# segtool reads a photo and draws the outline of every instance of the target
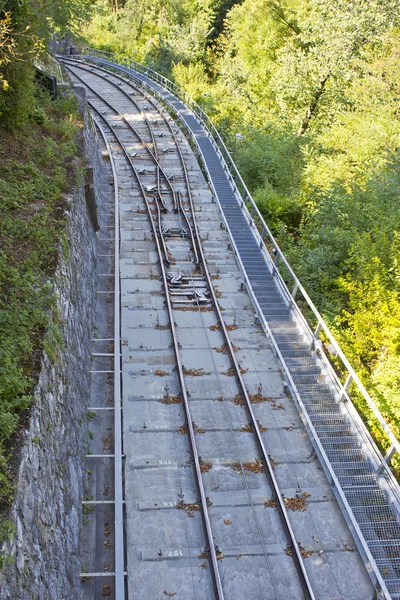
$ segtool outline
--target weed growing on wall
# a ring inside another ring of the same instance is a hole
[[[61,242],[66,245],[67,202],[64,194],[75,182],[75,172],[69,163],[77,151],[75,140],[80,124],[76,100],[71,95],[54,102],[38,91],[35,96],[35,104],[30,107],[30,116],[26,127],[8,131],[0,130],[0,204],[1,220],[0,243],[0,478],[0,507],[7,506],[13,498],[14,485],[10,459],[24,432],[24,420],[31,402],[34,385],[39,372],[43,345],[51,361],[55,360],[62,338],[56,315],[52,281],[58,260]]]

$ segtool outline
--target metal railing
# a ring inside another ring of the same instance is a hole
[[[320,335],[324,330],[322,326],[317,331],[321,318],[317,310],[311,311],[310,298],[306,306],[306,316],[301,310],[295,300],[296,292],[302,292],[302,287],[261,217],[256,214],[257,208],[251,201],[251,197],[215,127],[220,143],[215,138],[199,115],[181,98],[182,102],[191,110],[186,115],[174,102],[177,86],[154,72],[154,78],[150,77],[149,69],[135,62],[115,57],[109,53],[86,51],[88,55],[95,59],[93,64],[97,64],[96,57],[109,69],[121,73],[121,67],[128,66],[125,74],[157,99],[183,125],[186,135],[191,141],[201,163],[204,172],[219,205],[219,200],[201,148],[195,132],[191,130],[189,125],[184,123],[186,116],[190,117],[197,116],[196,121],[201,124],[221,162],[253,235],[258,240],[269,269],[287,304],[291,308],[304,337],[318,354],[322,366],[329,377],[337,399],[341,400],[342,411],[346,413],[355,427],[363,447],[377,472],[383,471],[379,481],[379,486],[388,492],[391,501],[400,513],[400,491],[399,486],[388,466],[391,457],[385,459],[380,452],[350,399],[346,383],[342,384],[323,349]],[[391,596],[341,486],[323,447],[289,369],[255,295],[221,206],[220,207],[222,219],[228,232],[250,295],[259,317],[261,326],[269,337],[273,348],[282,365],[283,372],[302,419],[344,515],[377,592],[377,598],[384,598],[390,600]],[[313,329],[309,324],[309,318],[313,313],[317,318],[317,327]],[[168,98],[165,92],[169,82],[174,96]],[[293,287],[290,291],[286,284],[289,274],[292,279]],[[224,156],[225,152],[235,168],[229,168]],[[246,191],[243,198],[234,178]],[[154,86],[153,78],[160,85]],[[399,450],[394,446],[394,452]]]
[[[58,62],[47,52],[43,52],[40,56],[34,59],[33,62],[34,66],[46,73],[53,76],[57,79],[59,83],[63,83],[63,77],[61,68]]]
[[[377,471],[387,468],[396,452],[400,455],[400,443],[364,386],[327,325],[298,278],[291,267],[263,218],[220,135],[211,120],[201,107],[183,90],[179,86],[150,68],[132,59],[118,56],[102,50],[83,48],[81,54],[105,59],[130,68],[154,81],[170,91],[190,109],[203,127],[216,148],[230,176],[231,184],[238,196],[241,207],[247,215],[249,222],[260,242],[260,246],[265,252],[273,273],[277,278],[287,300],[305,326],[311,331],[310,345],[316,350],[328,369],[337,387],[340,399],[351,402],[349,390],[352,383],[363,398],[389,440],[390,445],[384,457],[379,451],[380,458]],[[330,347],[330,353],[340,360],[340,371],[345,374],[345,380],[342,382],[323,348],[321,337],[322,331]],[[307,307],[306,311],[302,310],[296,300],[300,294]],[[314,325],[310,324],[310,313],[315,317]],[[292,283],[290,290],[287,284],[289,277]],[[284,267],[285,275],[281,272]]]

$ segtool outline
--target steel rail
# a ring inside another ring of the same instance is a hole
[[[154,152],[153,159],[156,164],[157,184],[157,188],[160,200],[166,210],[165,204],[162,198],[160,182],[160,171],[161,171],[168,184],[173,195],[173,201],[176,209],[180,210],[180,211],[188,225],[193,244],[193,250],[195,254],[196,265],[198,262],[198,256],[191,228],[185,212],[182,205],[181,195],[177,201],[176,196],[177,193],[170,183],[168,178],[162,169],[158,161],[158,152],[152,128],[150,122],[145,114],[139,106],[126,91],[122,89],[107,78],[106,80],[124,94],[131,103],[138,109],[145,119],[147,125],[151,135]],[[180,156],[181,162],[183,159],[178,146],[178,142],[175,134],[170,124],[162,114],[161,116],[164,122],[167,126],[172,135]],[[100,67],[98,69],[109,74],[122,81],[137,91],[137,88],[131,85],[131,83],[119,75],[106,70]],[[154,104],[151,99],[147,99],[157,111],[159,114],[159,109]]]
[[[160,200],[163,205],[164,209],[167,209],[162,198],[159,173],[162,173],[172,194],[175,208],[181,212],[189,227],[192,239],[193,235],[182,205],[176,198],[176,192],[162,168],[158,161],[156,144],[150,123],[140,108],[127,92],[104,76],[96,74],[99,77],[103,79],[115,87],[119,91],[124,94],[129,101],[134,104],[144,117],[150,131],[154,152],[151,152],[146,143],[140,135],[120,113],[91,86],[84,81],[84,80],[74,73],[75,76],[112,110],[129,126],[149,152],[156,165],[157,177],[157,189]],[[173,135],[176,146],[178,143],[176,137],[168,121],[163,117],[164,121]],[[86,72],[93,74],[93,69],[87,69],[80,65],[77,67]],[[193,249],[196,259],[196,263],[198,263],[198,257],[195,243],[193,241]],[[118,75],[111,73],[115,77],[122,80],[129,85],[131,84]],[[106,69],[99,69],[108,73]],[[67,61],[62,62],[69,64]]]
[[[234,366],[239,383],[245,397],[251,418],[253,429],[257,436],[257,440],[262,452],[263,456],[280,510],[281,516],[286,534],[291,541],[291,549],[300,564],[296,564],[302,588],[306,599],[315,600],[315,596],[312,590],[295,537],[290,524],[282,496],[273,472],[272,464],[265,450],[259,429],[240,371],[226,327],[224,323],[210,275],[207,268],[194,213],[194,206],[186,166],[182,155],[179,146],[177,145],[181,159],[190,201],[191,212],[196,238],[196,243],[192,233],[193,248],[196,253],[196,244],[200,251],[202,267],[205,273],[215,309],[229,349],[231,361]],[[191,441],[193,456],[197,455],[198,467],[199,471],[197,476],[202,483],[199,457],[197,453],[194,430],[191,417],[184,378],[183,366],[180,359],[179,348],[174,323],[172,306],[168,292],[168,283],[163,265],[161,265],[171,326],[173,333],[175,352],[182,392],[184,397],[185,409]],[[156,240],[159,255],[161,258],[161,250],[158,243],[156,230],[151,210],[139,178],[128,154],[124,151],[134,171],[147,206],[152,227]],[[212,553],[212,544],[208,534],[210,553],[215,559],[215,567],[219,575],[216,553]],[[207,506],[204,488],[201,482],[200,495],[203,490],[205,505]],[[123,144],[115,132],[113,133],[123,149]],[[178,198],[182,212],[186,214],[181,204],[180,192]],[[185,214],[188,225],[191,231],[193,230]],[[161,215],[159,207],[157,204],[159,220]],[[211,531],[211,541],[213,539]],[[220,592],[222,593],[222,583]],[[219,591],[217,582],[217,591]]]
[[[118,179],[111,149],[105,134],[98,120],[94,116],[94,121],[104,141],[109,155],[114,181],[114,205],[115,209],[114,232],[115,237],[114,264],[115,271],[114,282],[114,350],[113,354],[114,368],[114,494],[114,509],[115,531],[114,545],[115,549],[115,600],[125,600],[125,548],[124,525],[123,460],[121,393],[121,346],[120,323],[120,259],[119,208]]]
[[[144,118],[148,127],[152,141],[152,144],[154,152],[151,152],[139,133],[135,131],[136,134],[149,151],[156,165],[157,190],[159,199],[165,211],[167,209],[165,203],[162,197],[160,178],[160,172],[162,173],[172,194],[174,206],[180,211],[188,225],[193,244],[193,250],[195,254],[196,265],[198,262],[198,256],[196,246],[194,242],[192,230],[182,205],[181,199],[177,201],[176,196],[176,192],[170,183],[169,179],[165,174],[158,160],[158,152],[152,128],[150,122],[147,117],[139,106],[126,91],[122,89],[109,79],[95,73],[95,74],[108,82],[125,95],[125,96],[137,109]],[[167,253],[165,249],[165,243],[162,234],[162,229],[160,225],[160,235],[162,239],[163,247],[168,264],[171,264],[167,257]],[[176,145],[178,144],[176,137],[169,123],[162,117],[172,134]],[[115,77],[130,85],[131,84],[118,75],[110,73]],[[108,102],[103,99],[100,94],[96,94],[111,108],[115,108]],[[79,68],[87,72],[93,73],[93,69],[86,69],[80,65]],[[97,93],[90,85],[86,84],[93,93]],[[124,121],[133,129],[129,122],[121,115]],[[109,74],[110,72],[105,69],[98,69]],[[158,220],[161,222],[161,215]],[[119,111],[116,111],[119,116]],[[153,106],[155,105],[150,101]],[[159,112],[157,108],[155,109]]]
[[[161,211],[158,203],[156,198],[154,198],[157,210],[158,230],[158,234],[161,240],[162,247],[164,256],[164,260],[169,267],[171,262],[168,255],[168,251],[166,246],[162,228],[162,226]]]
[[[158,161],[158,153],[156,145],[153,131],[149,121],[145,113],[133,99],[124,90],[119,88],[122,93],[126,96],[137,109],[146,122],[152,142],[151,141],[154,151],[155,157]],[[108,75],[116,76],[115,74],[101,67],[96,65],[96,75],[107,81],[116,87],[114,83],[107,78],[103,76],[99,75],[98,71],[104,72]],[[81,64],[78,68],[93,73],[93,70],[87,69]],[[69,64],[67,60],[63,60]],[[123,78],[118,78],[123,81]]]
[[[275,476],[271,460],[266,450],[258,423],[252,407],[250,398],[242,376],[241,369],[236,357],[218,301],[202,248],[201,239],[196,220],[193,200],[186,165],[173,131],[172,132],[176,141],[181,160],[188,193],[194,232],[198,248],[200,259],[210,292],[221,329],[223,333],[229,352],[230,359],[250,416],[253,432],[255,435],[267,473],[273,488],[279,510],[281,521],[287,537],[290,541],[291,549],[295,558],[295,564],[306,600],[316,600],[308,575],[305,568],[303,558],[288,516],[282,493]]]
[[[375,451],[380,460],[376,471],[384,470],[389,478],[391,474],[388,465],[396,452],[400,455],[400,442],[396,437],[372,398],[367,391],[327,325],[287,260],[271,232],[250,193],[221,137],[211,120],[201,107],[185,92],[174,83],[151,69],[131,59],[117,57],[111,53],[94,49],[82,48],[83,55],[94,59],[103,57],[109,63],[111,68],[117,68],[119,61],[132,69],[156,82],[172,93],[184,103],[195,115],[219,153],[221,161],[229,172],[231,184],[240,201],[240,205],[255,233],[258,237],[272,274],[278,278],[282,290],[288,295],[290,304],[303,324],[306,330],[311,332],[313,343],[318,344],[318,352],[326,364],[331,365],[330,374],[338,387],[342,397],[351,403],[351,398],[348,392],[350,386],[353,382],[360,392],[388,438],[391,444],[384,457],[376,447]],[[334,349],[335,353],[340,359],[348,374],[345,383],[340,380],[319,340],[322,330]],[[314,330],[295,299],[299,291],[317,320],[317,325]],[[283,264],[292,279],[293,285],[292,291],[288,290],[286,282],[278,269],[279,261]],[[275,257],[273,261],[270,251],[265,242],[266,235],[274,251]],[[247,208],[246,203],[251,204],[251,214]],[[258,225],[262,228],[261,234],[258,230]],[[259,224],[254,221],[256,214]]]
[[[258,423],[251,405],[251,401],[245,385],[237,359],[219,306],[218,301],[207,266],[196,221],[192,192],[191,191],[187,168],[176,136],[170,124],[164,119],[174,139],[179,154],[189,198],[190,209],[193,223],[193,227],[200,259],[218,318],[228,348],[231,361],[241,390],[244,397],[252,425],[253,431],[255,435],[275,494],[280,514],[284,529],[290,541],[293,553],[296,558],[295,562],[299,575],[305,597],[311,600],[315,600],[315,597],[294,532],[287,514],[287,510],[278,483],[274,474],[272,464],[264,445]],[[148,99],[156,109],[160,113],[158,108],[153,101]]]
[[[180,211],[183,216],[188,228],[191,239],[193,252],[195,257],[195,263],[197,266],[199,262],[199,258],[196,245],[195,239],[193,234],[193,230],[183,206],[182,201],[182,196],[180,191],[178,191],[177,194],[178,204]]]
[[[243,265],[233,237],[223,212],[221,211],[223,221],[230,236],[235,253],[245,281],[260,319],[260,323],[271,340],[275,353],[279,357],[301,417],[327,474],[333,490],[349,526],[355,538],[358,548],[378,592],[378,597],[391,598],[386,585],[340,484],[327,456],[294,381],[285,360],[280,351],[274,336],[263,314]],[[384,484],[385,489],[391,496],[393,501],[398,503],[398,487],[395,483],[387,463],[392,455],[393,446],[384,459],[375,444],[352,403],[346,390],[342,395],[342,400],[348,401],[343,406],[368,448],[376,457],[377,470],[384,469],[387,480]],[[303,325],[304,332],[309,335],[311,340],[315,340],[309,325],[296,303],[293,295],[289,291],[278,270],[276,265],[272,263],[271,273],[277,277],[281,292]],[[167,105],[172,113],[177,115],[178,120],[182,120],[182,116],[166,97],[147,83],[138,78],[134,72],[128,72],[115,64],[108,63],[111,69],[120,70],[143,86],[154,96],[158,97],[162,104]],[[338,379],[320,344],[316,349],[323,363],[337,385],[339,390],[344,387]],[[213,182],[195,135],[188,129],[199,154],[203,160],[203,164],[206,175],[219,203],[219,198],[215,191]],[[261,239],[249,213],[241,198],[241,207],[244,213],[248,215],[250,228],[253,224],[253,233]],[[200,123],[205,129],[212,143],[215,143],[205,124],[200,117]],[[240,199],[240,193],[232,178],[232,187]],[[217,147],[217,152],[222,163],[226,165],[223,157]],[[272,262],[268,250],[265,257]],[[264,227],[263,234],[268,233],[268,229]],[[94,61],[97,67],[96,57]]]
[[[174,204],[176,204],[175,195],[175,191],[163,169],[158,160],[156,152],[154,154],[148,144],[125,117],[117,110],[113,107],[111,103],[104,99],[91,85],[87,83],[71,69],[71,65],[69,61],[62,60],[61,62],[66,66],[67,70],[70,70],[76,78],[113,111],[121,120],[127,124],[130,129],[136,136],[149,153],[164,178],[167,185],[173,197]],[[96,74],[96,76],[106,81],[115,87],[120,92],[127,97],[128,100],[136,106],[138,110],[144,118],[147,124],[153,141],[152,142],[153,147],[156,151],[156,145],[148,119],[137,105],[125,90],[123,90],[116,84],[100,74]],[[73,66],[86,72],[93,74],[93,69],[85,69],[82,65],[78,64],[74,60]]]
[[[157,193],[159,202],[162,204],[164,213],[168,211],[167,207],[162,196],[161,186],[160,181],[160,168],[157,162],[156,167],[157,187]],[[173,200],[175,206],[174,198],[175,200],[175,190],[171,189],[173,193]]]
[[[161,172],[172,194],[172,199],[175,207],[177,206],[176,193],[160,164],[158,158],[158,153],[153,131],[149,121],[147,117],[138,105],[127,92],[105,77],[95,73],[95,75],[103,79],[112,85],[126,97],[137,109],[144,118],[149,130],[152,142],[153,153],[141,136],[122,115],[91,86],[81,78],[75,74],[74,75],[106,104],[110,109],[114,110],[116,114],[122,118],[136,135],[149,152],[156,166],[157,192],[159,200],[165,211],[168,210],[162,197],[160,177]],[[159,233],[161,240],[166,263],[170,266],[170,260],[169,260],[162,231],[160,210],[156,199],[155,201],[158,213]],[[77,67],[86,72],[93,74],[93,69],[87,69],[80,65]],[[183,211],[183,209],[180,204],[180,209],[190,228],[187,218]],[[196,257],[196,262],[198,262],[197,253],[194,242],[193,246]],[[115,77],[122,80],[118,75],[111,74]],[[104,69],[100,68],[99,70],[109,73]],[[193,235],[191,231],[190,232],[193,239]],[[90,103],[92,107],[94,104]]]
[[[135,107],[144,119],[148,127],[149,132],[151,139],[151,144],[153,148],[154,152],[154,159],[158,162],[158,154],[155,142],[154,134],[147,117],[137,104],[129,95],[126,91],[122,89],[113,82],[108,79],[108,77],[103,76],[97,72],[94,74],[100,78],[109,83],[118,89],[122,94],[126,96]],[[93,68],[85,68],[82,63],[75,61],[71,61],[77,68],[93,74],[94,73]],[[96,71],[100,71],[107,73],[107,75],[116,76],[111,72],[106,70],[101,67],[96,67]],[[71,65],[71,62],[65,59],[60,62]],[[148,143],[143,141],[144,144],[153,155],[153,153],[148,147]],[[89,88],[92,86],[86,84]],[[93,89],[92,91],[96,93]],[[122,78],[119,79],[123,80]]]
[[[128,93],[106,77],[96,73],[96,75],[111,84],[118,90],[133,104],[144,119],[147,125],[151,137],[153,150],[151,150],[147,142],[144,141],[142,137],[125,118],[117,110],[116,112],[129,126],[131,129],[137,136],[145,148],[147,149],[156,165],[157,171],[157,188],[160,199],[165,209],[166,209],[164,201],[162,197],[159,173],[161,172],[170,191],[173,197],[173,201],[175,208],[177,207],[176,194],[174,187],[171,184],[169,179],[165,173],[159,162],[158,152],[152,128],[149,120],[144,112]],[[125,79],[101,67],[96,66],[96,69],[111,75],[125,83],[129,83]],[[111,109],[115,111],[115,108],[108,102],[90,86],[86,84],[89,89],[106,103]],[[78,64],[77,68],[93,74],[93,69],[86,69],[82,64]],[[68,61],[64,60],[63,63],[71,65]],[[76,67],[76,60],[72,62]],[[75,74],[78,79],[83,80]]]
[[[244,466],[244,461],[241,454],[238,441],[236,437],[231,414],[225,400],[222,404],[226,415],[226,419],[229,424],[233,447],[234,447],[240,467],[249,502],[260,540],[264,555],[268,571],[275,594],[275,598],[278,600],[279,596],[272,572],[270,561],[268,557],[267,546],[266,542],[263,538],[263,535],[261,530],[260,519],[257,513]],[[223,386],[218,375],[218,381],[221,395],[224,399],[225,393]],[[217,371],[217,365],[214,357],[212,354],[212,360],[216,373]],[[192,275],[192,289],[195,290],[195,282]],[[209,340],[208,345],[210,352],[212,351],[211,343]],[[202,317],[203,327],[206,327],[204,320]]]
[[[194,463],[201,504],[204,523],[206,530],[209,549],[209,554],[211,558],[213,577],[218,600],[224,600],[224,596],[220,574],[218,566],[218,560],[216,552],[211,524],[208,512],[207,500],[201,474],[201,464],[195,440],[195,434],[193,424],[185,382],[182,362],[180,356],[179,345],[173,315],[173,311],[171,299],[168,291],[169,289],[167,275],[162,257],[162,253],[152,212],[139,176],[130,156],[116,132],[112,130],[106,119],[98,110],[94,108],[102,120],[106,122],[111,131],[121,148],[127,160],[131,167],[140,188],[148,213],[159,258],[169,317],[179,380],[181,388]]]
[[[225,324],[205,258],[197,225],[192,194],[186,165],[174,131],[168,122],[164,119],[172,134],[179,154],[188,194],[194,233],[196,242],[193,246],[196,254],[196,263],[201,263],[212,299],[215,311],[228,348],[231,361],[251,419],[252,427],[258,443],[266,469],[273,488],[285,532],[290,542],[290,548],[295,558],[295,562],[305,599],[310,600],[316,600],[295,535],[289,520],[284,500],[274,473],[272,463],[264,445],[258,423],[251,405],[251,401],[247,391],[235,353]],[[182,205],[180,192],[178,192],[178,203],[192,233],[192,227],[188,220]],[[150,99],[155,109],[159,110]],[[196,249],[196,244],[198,249],[198,255]],[[192,238],[194,244],[193,233]]]
[[[384,470],[391,483],[391,493],[395,494],[399,504],[400,498],[398,490],[393,488],[394,479],[388,465],[396,450],[393,445],[388,451],[385,457],[383,457],[361,419],[359,414],[352,403],[346,388],[351,384],[348,380],[344,386],[340,381],[320,343],[314,335],[308,323],[294,299],[293,292],[291,294],[277,268],[277,257],[273,263],[268,250],[265,254],[273,276],[276,276],[280,290],[287,303],[294,311],[311,343],[315,348],[317,353],[340,393],[341,398],[346,404],[346,409],[361,436],[376,457],[377,472]],[[230,233],[233,245],[248,288],[261,319],[268,331],[269,336],[274,337],[259,306],[240,258],[240,254],[237,249],[232,234]],[[173,113],[177,115],[178,120],[183,120],[181,116],[170,102],[156,90],[143,81],[138,79],[134,72],[127,73],[141,85],[145,85],[149,90],[150,94],[158,96],[160,101],[168,106]],[[240,207],[249,219],[249,224],[254,234],[261,238],[242,198]],[[200,156],[202,156],[202,152],[194,135],[187,129],[188,133],[192,138]],[[204,169],[211,186],[214,190],[213,182],[203,157]],[[107,62],[111,69],[121,70],[126,75],[126,70],[116,64]],[[212,143],[216,142],[207,129],[207,125],[200,119],[200,123],[204,128]],[[236,194],[240,196],[240,191],[231,177],[231,183]],[[224,159],[218,149],[220,161],[226,166]],[[231,231],[221,210],[224,222],[228,231]],[[281,361],[285,370],[288,371],[286,364],[282,357]],[[293,385],[293,391],[298,395],[297,387]],[[219,204],[218,195],[214,193]],[[159,75],[159,79],[166,79]],[[170,84],[176,88],[175,84]],[[304,413],[307,414],[306,407]],[[158,79],[153,79],[158,82]]]
[[[250,416],[253,432],[255,434],[258,446],[261,452],[262,459],[266,468],[265,473],[269,477],[276,499],[282,524],[290,546],[304,595],[307,600],[315,600],[315,597],[294,532],[287,514],[285,503],[273,470],[272,464],[264,445],[258,423],[251,405],[251,401],[244,382],[233,348],[218,302],[203,252],[195,215],[193,199],[186,165],[174,131],[169,123],[164,119],[173,137],[178,151],[187,189],[195,239],[195,244],[192,235],[193,247],[196,254],[196,262],[201,262],[221,329],[223,333],[229,352],[230,359]],[[192,232],[191,227],[178,195],[178,203]],[[147,99],[156,108],[157,112],[161,112],[152,100]],[[133,88],[133,84],[126,82]],[[196,244],[198,249],[198,255],[196,249]]]
[[[157,188],[157,192],[160,199],[161,201],[161,188],[160,181],[159,168],[157,164],[156,166],[156,172]],[[164,208],[165,209],[166,209],[165,205]]]
[[[290,541],[291,547],[295,557],[295,563],[299,576],[305,597],[311,600],[315,600],[315,596],[307,573],[304,564],[303,558],[292,527],[289,519],[287,515],[287,511],[281,491],[273,471],[273,467],[263,441],[258,423],[251,405],[251,401],[245,385],[237,359],[220,309],[214,287],[206,263],[196,220],[192,193],[191,191],[187,168],[176,136],[170,124],[164,119],[174,139],[179,154],[188,193],[190,209],[193,223],[193,227],[200,259],[220,325],[229,351],[229,355],[242,393],[250,416],[252,427],[257,440],[258,445],[261,451],[262,458],[272,485],[276,498],[279,509],[281,519],[286,535]],[[152,100],[149,100],[158,111],[159,110]]]
[[[176,209],[177,205],[175,194],[176,193],[168,178],[161,167],[158,158],[158,152],[152,128],[149,120],[144,112],[133,98],[122,89],[107,78],[96,73],[100,77],[113,85],[131,101],[143,117],[148,127],[152,141],[154,152],[154,156],[147,143],[141,140],[143,144],[152,155],[155,162],[162,173],[170,190],[173,195],[173,201]],[[108,75],[111,75],[119,79],[125,83],[129,83],[125,79],[114,73],[97,65],[96,66],[96,70],[100,70]],[[92,69],[87,69],[77,61],[73,60],[72,64],[78,65],[78,67],[85,71],[94,73]],[[71,62],[63,58],[61,62],[71,65]],[[157,186],[161,197],[159,179],[158,179]],[[95,93],[97,92],[91,90]]]
[[[106,100],[91,86],[70,69],[74,76],[78,79],[85,85],[100,99],[124,121],[138,138],[142,144],[148,151],[156,166],[157,176],[157,190],[159,197],[164,209],[167,210],[162,196],[160,180],[160,172],[161,172],[172,195],[172,199],[175,207],[177,206],[176,197],[176,193],[164,171],[159,163],[156,143],[150,123],[145,114],[127,92],[105,77],[96,73],[96,76],[106,81],[112,85],[128,99],[137,109],[144,118],[150,132],[154,152],[152,152],[147,144],[142,137],[128,121]],[[93,69],[87,69],[83,66],[80,63],[77,68],[93,74]],[[121,79],[116,74],[110,73],[115,77]],[[100,68],[100,70],[109,73],[109,71]],[[66,61],[61,61],[65,64],[71,65]],[[72,64],[76,67],[76,62]]]

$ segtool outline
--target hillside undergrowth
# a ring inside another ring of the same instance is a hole
[[[61,244],[67,250],[66,226],[68,205],[64,195],[76,181],[76,171],[69,165],[77,150],[75,141],[79,126],[77,104],[74,98],[69,96],[54,102],[37,90],[35,104],[31,110],[29,119],[25,126],[11,131],[0,130],[0,207],[1,219],[0,242],[0,337],[1,341],[0,362],[0,507],[4,507],[12,500],[14,489],[13,459],[15,450],[24,435],[26,419],[40,368],[43,345],[47,343],[49,356],[61,339],[56,330],[57,320],[52,280],[57,264]],[[45,339],[50,323],[52,330]]]
[[[205,0],[181,0],[108,2],[97,0],[92,19],[82,31],[81,42],[135,58],[174,80],[202,105],[222,134],[260,209],[307,290],[396,435],[400,437],[400,203],[400,111],[400,23],[397,0],[372,0],[368,2],[333,0]],[[388,448],[388,441],[363,403],[354,396],[361,413],[382,449]],[[400,473],[398,457],[393,464]]]

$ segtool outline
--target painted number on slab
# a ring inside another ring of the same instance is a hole
[[[171,550],[168,554],[169,557],[183,557],[183,554],[181,550]]]

